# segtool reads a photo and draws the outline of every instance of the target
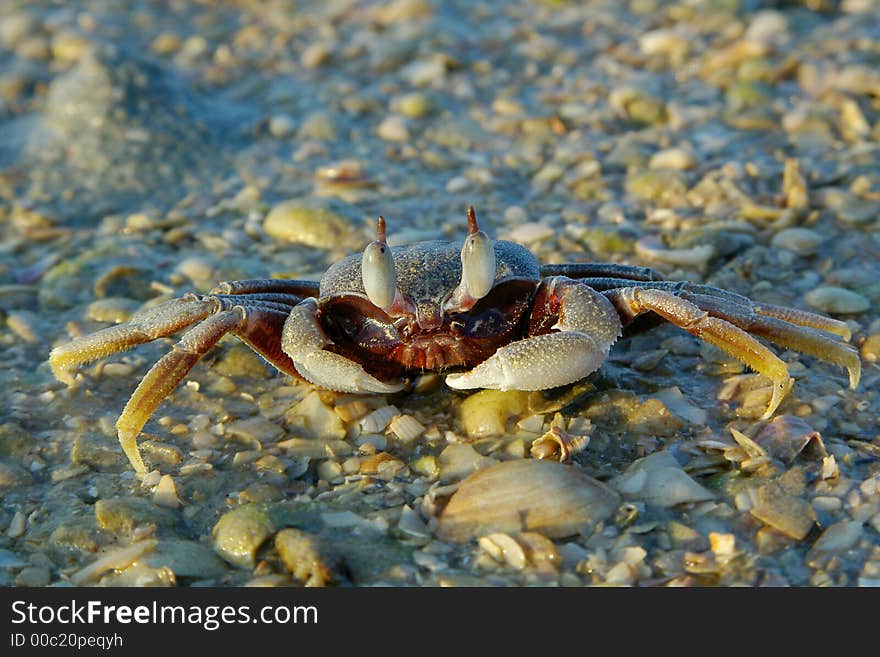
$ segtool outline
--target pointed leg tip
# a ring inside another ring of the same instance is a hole
[[[123,451],[129,460],[132,466],[138,475],[143,475],[147,473],[147,468],[141,456],[137,443],[137,439],[138,433],[133,433],[122,429],[118,429],[118,438]]]
[[[849,378],[849,388],[853,390],[857,388],[860,380],[861,374],[861,365],[860,361],[847,367],[848,374]]]
[[[773,381],[773,391],[771,399],[765,413],[761,416],[761,420],[769,420],[774,414],[782,401],[792,388],[795,380],[789,376],[786,380]]]

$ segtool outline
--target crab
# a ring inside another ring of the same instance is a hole
[[[237,336],[278,370],[321,387],[341,392],[389,394],[404,390],[409,376],[426,371],[444,372],[446,385],[456,389],[543,390],[574,383],[600,368],[625,327],[649,312],[720,348],[770,380],[773,390],[763,419],[770,418],[793,385],[785,363],[755,336],[846,368],[851,389],[860,379],[860,360],[845,322],[802,310],[760,303],[723,289],[684,281],[668,281],[650,268],[607,263],[542,264],[520,244],[491,238],[479,228],[473,208],[468,208],[468,233],[463,241],[428,241],[392,248],[387,245],[385,219],[378,217],[376,239],[360,254],[351,255],[332,265],[319,281],[259,279],[224,282],[207,294],[189,294],[136,313],[126,322],[77,338],[50,351],[50,367],[59,380],[73,386],[75,369],[91,361],[188,329],[171,350],[148,371],[130,398],[116,424],[120,445],[137,473],[147,472],[136,441],[148,418],[196,364],[227,333]]]

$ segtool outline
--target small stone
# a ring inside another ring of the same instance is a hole
[[[141,302],[133,299],[122,297],[106,297],[93,301],[86,309],[85,314],[87,319],[94,321],[112,323],[120,323],[125,321],[140,307]]]
[[[684,148],[675,147],[659,151],[652,156],[649,162],[649,168],[654,169],[688,170],[693,168],[696,164],[696,159],[690,151]]]
[[[687,185],[682,172],[670,169],[652,169],[652,170],[636,173],[628,177],[626,183],[626,189],[628,193],[642,200],[654,202],[662,206],[674,205],[682,200],[687,190]]]
[[[808,292],[805,296],[805,301],[811,306],[825,313],[844,314],[851,314],[865,312],[870,308],[870,301],[860,294],[844,288],[833,286],[823,286]]]
[[[302,530],[290,528],[286,528],[278,532],[275,538],[275,548],[288,571],[306,587],[322,587],[332,583],[336,577],[334,573],[336,560],[334,556],[327,557],[328,549],[318,538]]]
[[[263,223],[264,230],[271,237],[283,241],[297,243],[317,248],[330,249],[340,246],[340,236],[355,233],[348,219],[328,209],[307,206],[294,199],[277,204],[268,214]]]
[[[433,112],[435,108],[435,103],[429,95],[423,92],[412,92],[395,97],[391,102],[390,106],[392,110],[412,119],[418,119],[427,116]]]
[[[212,531],[214,549],[224,560],[236,566],[244,568],[253,568],[256,563],[256,552],[265,541],[271,536],[275,528],[263,504],[247,504],[235,508],[225,513],[217,522]]]
[[[399,116],[391,115],[383,120],[379,125],[377,129],[377,135],[382,139],[386,141],[397,142],[406,142],[410,140],[410,134],[405,119]]]
[[[268,129],[271,136],[278,138],[286,138],[292,136],[296,129],[296,122],[289,114],[278,114],[270,117],[268,124]]]
[[[611,485],[625,496],[640,499],[650,504],[664,508],[687,503],[705,501],[714,499],[714,494],[697,483],[682,469],[673,455],[667,451],[661,451],[635,461],[625,472],[611,481]]]
[[[167,508],[177,508],[181,505],[173,478],[169,475],[165,475],[160,478],[153,495],[153,501],[156,505]]]
[[[807,256],[815,254],[823,242],[822,236],[817,232],[807,228],[794,227],[784,229],[775,234],[771,241],[771,247],[787,249],[801,256]]]
[[[32,478],[29,472],[17,465],[13,463],[0,462],[0,490],[28,486],[32,483]]]
[[[862,358],[869,362],[876,362],[880,361],[880,334],[875,333],[866,338],[860,349]]]
[[[88,39],[78,34],[68,31],[61,32],[54,36],[51,45],[52,55],[54,59],[62,62],[69,63],[78,61],[84,52],[90,45]]]
[[[481,455],[471,446],[467,444],[456,444],[447,446],[439,456],[438,461],[440,469],[440,477],[442,484],[463,479],[475,471],[489,466],[497,462],[494,459]]]
[[[335,140],[337,136],[337,125],[333,118],[325,112],[315,112],[308,115],[303,119],[298,132],[298,139],[311,139],[330,142]]]
[[[51,580],[51,572],[49,568],[45,567],[26,567],[19,572],[15,579],[15,586],[40,587],[47,586]]]
[[[25,534],[27,522],[26,517],[23,512],[17,510],[7,528],[6,535],[10,538],[17,538]]]
[[[829,553],[842,552],[855,546],[864,533],[861,521],[840,521],[829,526],[816,541],[811,549],[808,559],[815,557],[822,553]]]
[[[169,55],[174,53],[180,48],[181,42],[180,37],[175,34],[168,32],[163,32],[156,36],[151,45],[154,53],[160,56]]]
[[[149,500],[132,497],[117,497],[111,498],[99,499],[94,506],[95,519],[99,527],[103,530],[120,534],[131,534],[139,527],[147,525],[153,525],[169,527],[175,523],[177,517],[171,511],[158,507]]]
[[[153,552],[149,553],[144,559],[145,564],[152,568],[169,568],[176,577],[199,578],[209,578],[221,576],[228,571],[227,566],[211,551],[210,547],[194,541],[172,539],[174,540],[159,540]]]
[[[525,245],[530,245],[550,239],[556,234],[552,227],[542,223],[536,222],[527,222],[517,226],[507,235],[507,239]]]
[[[300,56],[300,61],[305,68],[316,68],[329,62],[334,48],[333,44],[328,42],[319,41],[308,46],[303,50]]]

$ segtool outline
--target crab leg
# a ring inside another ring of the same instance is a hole
[[[595,289],[601,290],[606,294],[618,294],[620,289],[636,287],[643,289],[663,290],[689,301],[712,316],[725,320],[747,332],[762,337],[782,346],[802,352],[843,367],[848,370],[850,388],[855,388],[860,378],[861,363],[856,349],[843,341],[850,339],[850,329],[845,322],[799,309],[757,303],[741,295],[710,286],[685,282],[656,281],[640,283],[618,278],[595,278],[582,280]]]
[[[782,319],[775,315],[764,314],[765,306],[747,307],[733,306],[706,295],[684,293],[680,295],[711,315],[725,320],[752,334],[760,336],[784,347],[814,356],[845,368],[848,372],[850,389],[856,388],[860,379],[861,363],[857,350],[852,346],[830,335],[829,323],[835,320],[799,310],[776,307],[772,308],[790,312],[784,313],[788,320]]]
[[[50,367],[57,379],[69,385],[74,385],[73,371],[80,366],[92,361],[174,333],[196,322],[204,319],[216,311],[216,302],[207,299],[195,300],[189,298],[172,300],[141,312],[136,313],[125,323],[105,328],[86,336],[81,337],[52,349],[49,358]]]
[[[314,281],[287,279],[245,279],[243,280],[227,281],[219,283],[209,294],[214,295],[233,295],[258,294],[263,297],[270,293],[281,293],[296,296],[300,299],[317,295],[319,288],[318,283]]]
[[[142,428],[161,402],[166,398],[204,355],[227,333],[235,334],[278,369],[294,376],[300,376],[289,357],[281,350],[280,337],[283,325],[289,313],[270,302],[262,303],[252,302],[246,305],[241,304],[221,309],[186,332],[174,346],[172,351],[163,356],[146,374],[128,401],[116,424],[119,440],[133,467],[139,472],[145,472],[146,468],[139,454],[136,440]]]
[[[155,363],[141,381],[127,403],[116,424],[120,444],[135,470],[140,474],[147,471],[137,446],[137,437],[146,422],[161,402],[171,392],[193,367],[224,335],[238,327],[246,320],[243,308],[237,307],[213,315],[186,332],[172,350]]]
[[[625,324],[644,312],[652,311],[701,339],[720,348],[771,380],[773,392],[769,405],[762,419],[770,418],[793,384],[793,379],[789,377],[787,367],[781,359],[745,331],[725,320],[715,317],[691,302],[665,290],[637,287],[627,287],[605,292],[606,297],[610,299]]]
[[[506,390],[540,390],[564,385],[578,380],[595,370],[604,362],[610,348],[621,333],[621,323],[613,307],[602,294],[573,280],[562,277],[545,278],[539,289],[534,302],[530,326],[530,336],[500,348],[491,356],[468,372],[447,375],[446,384],[456,389],[487,388]],[[547,325],[555,319],[551,327]]]
[[[611,263],[570,263],[566,264],[550,264],[540,265],[540,277],[563,276],[573,279],[621,279],[629,281],[663,281],[663,276],[651,268]]]
[[[360,364],[340,354],[324,349],[331,344],[317,318],[317,301],[313,298],[307,298],[292,309],[283,328],[281,347],[290,358],[301,376],[307,380],[326,389],[344,392],[394,393],[403,389],[403,383],[386,383],[367,373]]]

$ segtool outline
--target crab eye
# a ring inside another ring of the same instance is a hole
[[[395,268],[391,250],[386,243],[385,222],[384,218],[380,216],[377,223],[377,239],[366,246],[362,259],[362,281],[367,296],[374,305],[383,309],[388,309],[394,301],[397,285]]]
[[[469,232],[464,242],[461,253],[462,271],[462,282],[472,298],[479,299],[487,295],[492,288],[495,278],[496,263],[494,243],[485,232],[479,230],[473,208],[469,208],[468,212]]]

